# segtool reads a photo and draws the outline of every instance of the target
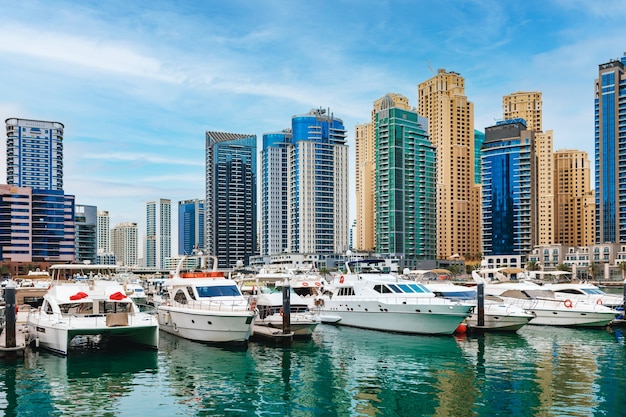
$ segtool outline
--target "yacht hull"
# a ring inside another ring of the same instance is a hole
[[[189,309],[160,305],[158,309],[158,320],[160,329],[168,333],[190,340],[207,343],[216,343],[247,342],[250,336],[254,322],[254,312],[248,310],[232,311],[226,311]]]
[[[113,343],[127,343],[152,349],[158,349],[159,332],[158,325],[155,318],[144,314],[127,314],[127,325],[119,325],[111,324],[107,325],[107,315],[102,315],[95,317],[78,317],[51,315],[37,312],[30,315],[28,322],[29,332],[36,345],[62,355],[67,355],[73,346],[80,346],[79,339],[83,336],[99,341],[106,340]]]
[[[334,322],[340,325],[376,330],[412,334],[449,335],[453,334],[461,322],[470,315],[473,307],[468,305],[456,304],[441,305],[437,304],[386,304],[376,301],[326,301],[320,312],[322,322]]]

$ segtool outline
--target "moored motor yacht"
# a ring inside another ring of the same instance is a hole
[[[217,270],[217,259],[206,255],[189,255],[181,259],[172,277],[163,281],[163,299],[157,307],[159,327],[164,331],[191,340],[209,343],[232,343],[249,341],[256,313],[254,308],[242,294],[235,281],[225,277],[224,273]],[[209,270],[207,263],[209,259],[213,259],[213,267]],[[195,265],[189,270],[188,265]]]
[[[479,326],[479,313],[478,308],[475,308],[473,313],[467,320],[467,325],[470,330],[495,331],[517,331],[527,324],[534,318],[534,315],[520,307],[510,303],[506,303],[503,299],[494,296],[484,297],[483,313],[483,322]],[[454,300],[465,301],[477,307],[477,292],[476,287],[468,287],[461,285],[454,284],[449,281],[423,281],[422,283],[437,296]]]
[[[320,314],[322,322],[332,322],[342,325],[385,331],[418,334],[452,334],[463,321],[472,314],[473,306],[469,304],[438,297],[424,285],[383,272],[377,265],[380,260],[347,261],[344,274],[336,276],[329,285],[328,290],[331,294],[320,297]]]
[[[578,301],[584,301],[590,303],[600,304],[614,309],[623,308],[624,300],[623,296],[615,294],[608,294],[598,287],[590,283],[582,282],[561,282],[559,283],[544,283],[543,288],[553,291],[558,298],[575,300]]]
[[[516,281],[489,281],[474,270],[471,275],[475,281],[484,285],[485,295],[496,296],[500,297],[504,302],[518,306],[526,310],[535,316],[529,323],[535,325],[564,326],[573,327],[602,327],[607,325],[615,319],[618,313],[616,310],[602,305],[577,300],[558,298],[553,291],[544,288],[540,285],[526,280]]]
[[[140,311],[138,307],[124,292],[123,286],[117,282],[95,273],[91,279],[83,279],[79,281],[67,280],[63,278],[72,277],[77,270],[98,271],[99,265],[52,265],[50,269],[52,278],[50,287],[44,296],[40,307],[29,312],[27,320],[28,329],[36,345],[66,356],[73,347],[101,346],[105,343],[116,343],[120,346],[125,343],[157,349],[159,337],[158,324],[155,317]],[[97,279],[92,278],[97,275]]]
[[[259,315],[255,321],[254,331],[258,332],[260,326],[276,329],[283,329],[287,323],[294,338],[310,338],[320,322],[319,315],[310,307],[309,303],[294,290],[291,285],[291,274],[284,272],[270,272],[263,269],[256,275],[252,284],[253,288],[250,292],[250,283],[248,279],[246,291],[251,293]],[[289,287],[289,300],[288,304],[289,314],[286,319],[284,309],[286,305],[284,298],[284,291]]]

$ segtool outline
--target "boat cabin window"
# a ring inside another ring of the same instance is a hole
[[[182,290],[178,290],[173,300],[181,304],[187,304],[187,298],[184,291]]]
[[[70,303],[60,304],[59,307],[62,313],[67,314],[93,314],[93,302],[85,302],[83,303]]]
[[[190,285],[188,288],[187,286],[187,291],[191,299],[196,300],[195,294],[192,287]]]
[[[382,284],[378,284],[374,286],[374,290],[380,293],[392,293],[393,291],[386,286]]]
[[[236,285],[221,285],[217,286],[197,286],[196,289],[199,297],[202,298],[218,297],[223,296],[240,296],[241,293]]]
[[[52,306],[47,302],[45,302],[44,307],[44,312],[47,314],[53,314]]]
[[[355,294],[354,288],[352,287],[342,287],[338,289],[338,294],[336,295],[343,296],[354,296]]]
[[[402,293],[403,291],[394,284],[389,284],[389,289],[390,287],[392,291],[396,293]]]
[[[99,313],[119,313],[130,312],[132,304],[127,302],[102,301],[99,301]]]

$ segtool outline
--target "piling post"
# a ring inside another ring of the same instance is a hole
[[[16,293],[16,283],[11,279],[6,285],[4,292],[5,302],[5,317],[6,347],[11,348],[16,347]]]
[[[482,282],[477,284],[477,307],[478,321],[477,325],[479,329],[485,326],[484,318],[484,305],[485,301],[484,294],[484,283]]]
[[[283,311],[283,319],[282,323],[283,327],[283,334],[287,334],[291,332],[290,327],[290,284],[286,283],[282,288],[283,302],[282,313]]]

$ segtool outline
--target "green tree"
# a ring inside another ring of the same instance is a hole
[[[463,269],[461,265],[457,264],[452,264],[448,266],[447,270],[450,271],[451,274],[453,278],[462,273]]]
[[[540,270],[540,266],[537,261],[533,260],[531,260],[527,262],[526,266],[526,270],[531,271],[536,271]]]
[[[566,264],[560,264],[555,268],[559,271],[562,271],[571,272],[571,266],[570,266]]]
[[[625,279],[626,271],[626,261],[625,261],[618,263],[618,267],[621,272],[622,281],[623,280]]]

